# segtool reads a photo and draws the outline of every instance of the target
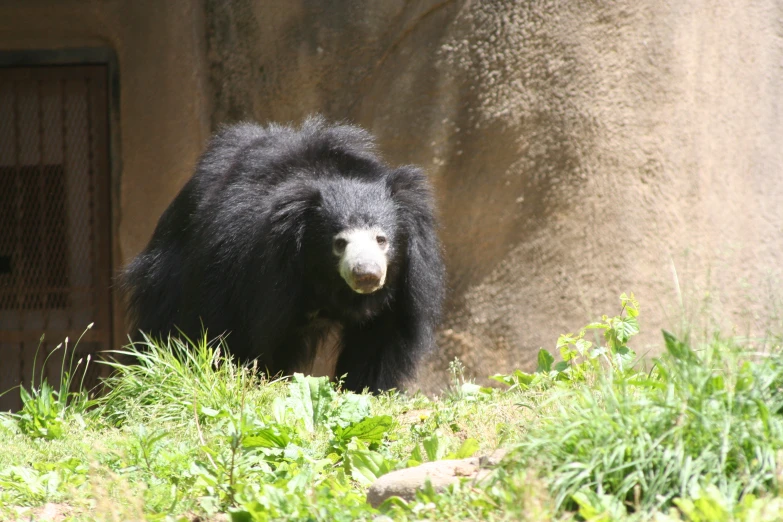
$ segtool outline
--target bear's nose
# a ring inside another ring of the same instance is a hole
[[[380,285],[383,274],[382,268],[378,264],[372,263],[361,263],[353,268],[352,273],[353,282],[356,289],[364,293],[368,293],[378,289]]]

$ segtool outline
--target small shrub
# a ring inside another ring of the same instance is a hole
[[[38,386],[33,374],[29,392],[23,385],[18,386],[23,408],[18,412],[10,415],[17,420],[21,432],[33,438],[56,439],[63,435],[63,423],[66,415],[81,414],[90,406],[91,402],[83,384],[86,373],[91,357],[81,358],[74,364],[74,358],[77,347],[84,333],[69,350],[68,339],[57,345],[47,357],[42,366]],[[58,388],[53,387],[43,375],[49,358],[60,349],[64,352],[60,372],[60,383]],[[79,370],[81,370],[81,379],[77,388],[72,391],[71,387]],[[44,337],[42,336],[33,361],[33,368],[35,368],[38,354]],[[85,332],[94,326],[89,324]]]
[[[546,388],[558,381],[568,381],[573,382],[584,381],[586,377],[598,375],[602,367],[611,368],[615,373],[624,374],[634,373],[634,366],[637,361],[636,353],[627,346],[632,337],[639,333],[638,317],[639,313],[639,304],[632,293],[629,297],[624,293],[620,295],[621,306],[620,313],[614,317],[602,316],[601,320],[587,325],[576,335],[570,333],[559,335],[556,345],[562,360],[556,363],[553,355],[543,348],[539,350],[536,370],[532,374],[518,370],[508,375],[495,375],[491,378],[514,388]],[[596,345],[585,338],[588,330],[602,330],[606,345]]]
[[[627,317],[622,315],[587,326],[604,329],[607,346],[595,348],[584,340],[584,330],[577,336],[566,335],[558,343],[565,360],[549,368],[546,361],[535,375],[517,374],[500,378],[518,389],[564,381],[570,384],[555,387],[539,406],[541,415],[517,449],[512,466],[533,465],[545,471],[557,507],[577,510],[590,520],[601,513],[615,520],[620,505],[628,513],[653,511],[688,505],[686,500],[699,488],[715,489],[731,510],[749,494],[762,495],[777,492],[778,451],[783,447],[783,418],[776,413],[782,409],[779,383],[783,369],[779,355],[758,360],[735,343],[717,338],[698,349],[664,331],[665,354],[655,360],[650,374],[637,371],[629,362],[635,357],[626,342],[638,331],[636,303],[631,298],[622,301]],[[595,363],[600,357],[606,364]]]

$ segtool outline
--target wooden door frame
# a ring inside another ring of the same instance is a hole
[[[120,148],[120,88],[118,60],[113,49],[105,47],[80,47],[60,49],[34,49],[0,50],[0,68],[16,67],[101,65],[105,67],[107,72],[106,84],[107,88],[107,116],[108,121],[106,150],[108,155],[108,166],[110,237],[109,265],[114,273],[117,265],[121,260],[119,237],[120,209],[120,194],[122,167]],[[127,342],[124,317],[124,308],[118,291],[111,291],[111,326],[112,336],[110,349],[117,349]]]

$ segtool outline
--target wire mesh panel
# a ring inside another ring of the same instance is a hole
[[[79,343],[74,361],[108,347],[111,338],[110,241],[108,174],[108,134],[106,68],[102,66],[0,67],[0,391],[44,377],[58,387],[63,350],[55,347],[69,337],[69,349],[90,323],[95,323]],[[18,392],[13,391],[0,397],[0,411],[20,407]],[[88,381],[95,381],[97,368],[88,371]]]

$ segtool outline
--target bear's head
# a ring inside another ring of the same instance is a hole
[[[350,139],[327,139],[322,136],[317,143],[310,146],[281,149],[282,160],[275,160],[274,177],[280,181],[274,188],[269,220],[272,235],[287,247],[277,250],[283,263],[301,261],[303,276],[314,291],[336,303],[334,307],[345,311],[346,306],[388,305],[399,274],[408,268],[411,248],[408,241],[433,233],[435,226],[432,193],[425,173],[414,166],[388,167],[368,149],[347,147],[352,143]],[[264,177],[261,186],[266,187],[269,181]]]
[[[335,179],[320,188],[319,220],[321,229],[329,243],[327,248],[337,272],[352,291],[361,294],[371,294],[384,287],[391,262],[395,255],[397,235],[397,214],[394,202],[386,184],[355,179]]]

